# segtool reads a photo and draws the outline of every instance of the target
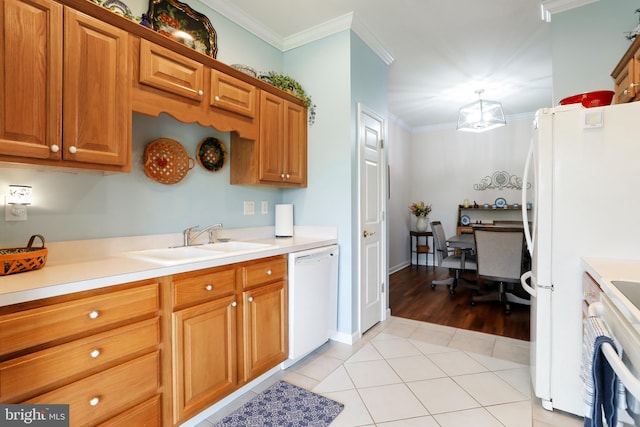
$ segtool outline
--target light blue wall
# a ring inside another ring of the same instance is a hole
[[[633,13],[639,6],[637,0],[601,0],[588,5],[557,14],[552,15],[552,53],[554,104],[568,96],[590,91],[614,89],[614,82],[611,73],[631,43],[624,35],[638,25],[638,14]]]
[[[338,330],[349,335],[352,331],[352,282],[351,201],[351,155],[350,124],[353,119],[350,113],[350,44],[349,31],[344,31],[286,52],[284,56],[285,69],[300,82],[317,106],[315,123],[308,128],[308,188],[303,190],[284,190],[283,201],[294,204],[294,218],[297,223],[337,226],[340,248]]]

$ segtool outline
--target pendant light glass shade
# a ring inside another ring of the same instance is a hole
[[[457,129],[461,131],[475,132],[477,133],[487,131],[505,125],[506,123],[502,106],[500,102],[490,101],[480,99],[480,95],[484,90],[479,90],[475,92],[478,93],[479,99],[472,103],[466,105],[460,108],[458,120]]]

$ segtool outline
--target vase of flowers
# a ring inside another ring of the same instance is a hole
[[[426,231],[428,226],[428,214],[432,211],[431,205],[427,205],[422,201],[420,202],[412,203],[409,207],[411,214],[417,216],[416,229],[418,231]]]

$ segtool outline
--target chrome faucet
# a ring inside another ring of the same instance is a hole
[[[201,230],[198,231],[199,225],[185,229],[183,232],[183,240],[184,246],[191,246],[193,242],[201,235],[206,232],[210,233],[209,234],[209,239],[208,243],[214,243],[214,230],[222,228],[222,223],[218,223],[209,226]],[[197,234],[192,236],[192,233],[197,231]]]

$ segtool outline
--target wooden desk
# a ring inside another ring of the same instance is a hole
[[[425,264],[428,265],[429,254],[433,255],[432,256],[433,265],[435,265],[435,253],[431,249],[429,245],[429,237],[432,237],[433,235],[432,231],[410,231],[410,261],[413,265],[413,254],[416,253],[416,260],[415,264],[419,264],[419,254],[425,254]],[[420,238],[424,238],[424,243],[422,246],[420,243]]]

